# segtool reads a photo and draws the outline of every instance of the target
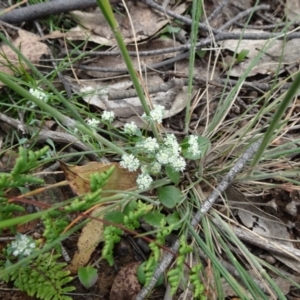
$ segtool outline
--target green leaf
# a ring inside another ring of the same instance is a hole
[[[170,166],[166,166],[165,168],[167,175],[171,181],[175,184],[178,184],[180,181],[180,174],[179,172],[174,170],[174,168]]]
[[[198,147],[200,151],[200,154],[196,155],[193,155],[192,152],[189,151],[189,145],[188,141],[189,137],[186,137],[181,144],[183,157],[188,159],[195,160],[202,158],[205,154],[211,147],[211,143],[210,142],[207,138],[200,136],[198,136],[197,143],[198,143]]]
[[[136,210],[138,206],[137,201],[133,200],[129,202],[125,207],[123,211],[124,215],[128,215],[130,211],[132,211]]]
[[[118,211],[112,211],[105,214],[104,219],[105,220],[115,223],[119,224],[123,223],[124,215],[122,212]]]
[[[174,207],[181,201],[183,196],[180,190],[177,188],[173,186],[166,186],[158,188],[158,197],[162,204],[167,207],[169,208],[173,208]]]
[[[166,220],[169,225],[173,225],[175,227],[171,227],[175,230],[179,229],[180,227],[181,229],[182,223],[180,223],[180,216],[178,212],[176,211],[171,214],[169,214],[166,218]],[[177,225],[174,225],[175,224]]]
[[[168,33],[177,33],[181,30],[183,30],[179,27],[175,27],[170,25],[168,25],[159,33],[163,34]]]
[[[149,225],[157,227],[160,227],[160,223],[163,218],[165,218],[165,215],[157,211],[151,211],[143,216],[144,219]]]
[[[236,60],[235,64],[236,62],[237,64],[242,62],[247,56],[249,52],[249,50],[244,49],[239,52],[241,53],[238,53]]]
[[[199,49],[195,51],[197,52],[196,53],[199,58],[204,58],[208,51],[206,50]]]
[[[93,286],[96,282],[98,278],[97,269],[94,268],[90,266],[86,266],[88,267],[79,267],[78,272],[78,277],[83,286],[88,289],[89,288]]]

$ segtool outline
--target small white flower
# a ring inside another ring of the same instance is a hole
[[[174,134],[167,134],[163,140],[165,148],[166,147],[172,149],[173,153],[179,155],[181,148],[177,141],[177,140]]]
[[[143,149],[144,149],[144,151],[152,153],[159,149],[159,145],[156,138],[149,137],[140,143],[136,145]]]
[[[90,119],[89,119],[86,121],[88,125],[90,125],[92,127],[97,127],[100,123],[100,121],[94,118]]]
[[[81,87],[80,92],[85,93],[89,93],[93,91],[95,91],[95,89],[91,86],[87,86],[82,88]]]
[[[164,148],[160,150],[159,151],[156,155],[156,158],[159,164],[163,165],[167,165],[169,162],[170,155],[171,153],[169,149],[168,148]]]
[[[114,120],[114,112],[112,111],[103,111],[102,116],[102,121],[109,122],[107,123],[112,123]]]
[[[12,254],[15,256],[17,256],[21,255],[26,256],[30,255],[35,248],[36,246],[32,239],[29,238],[25,235],[19,234],[16,236],[16,240],[11,243],[11,249],[13,250]]]
[[[131,154],[125,154],[122,156],[122,160],[120,162],[120,166],[129,170],[130,172],[135,171],[139,168],[140,163],[138,159],[133,156],[135,155]]]
[[[171,160],[170,160],[169,164],[173,167],[175,171],[184,171],[185,167],[186,167],[186,163],[183,157],[179,156],[180,157],[175,157]]]
[[[152,120],[152,121],[156,121],[158,124],[162,123],[162,121],[164,114],[165,110],[164,106],[158,105],[154,105],[154,109],[150,112],[150,116]]]
[[[48,102],[49,98],[49,94],[45,93],[42,89],[32,88],[30,88],[29,91],[32,95],[40,100],[45,101],[43,102]],[[36,104],[32,102],[31,103],[30,108],[32,108],[36,107]]]
[[[150,187],[151,183],[153,180],[151,176],[149,174],[145,173],[140,173],[142,174],[139,174],[136,181],[138,185],[139,189],[146,189]]]
[[[159,150],[156,156],[157,162],[162,165],[169,165],[174,168],[174,170],[178,171],[182,171],[185,169],[186,165],[186,163],[183,157],[180,156],[178,152],[171,148],[166,148],[166,147],[160,150]]]
[[[163,118],[165,111],[165,107],[161,105],[154,105],[154,107],[152,111],[150,111],[150,115],[148,116],[146,116],[145,112],[142,116],[143,119],[148,120],[155,122],[159,123],[158,124],[162,123]]]
[[[139,129],[135,123],[135,122],[132,121],[131,123],[128,123],[124,125],[124,133],[129,135],[132,136],[137,135],[139,131]]]
[[[188,152],[192,153],[193,156],[196,156],[200,154],[201,152],[199,148],[198,141],[198,136],[194,135],[190,135],[188,139],[189,149],[188,147]]]

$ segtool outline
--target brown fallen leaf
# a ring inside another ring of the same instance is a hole
[[[109,299],[112,300],[134,300],[136,297],[141,288],[141,286],[137,278],[137,269],[140,264],[140,262],[136,262],[128,265],[127,266],[122,268],[119,272],[114,280],[111,290]]]
[[[102,190],[126,190],[132,188],[136,185],[136,179],[139,172],[130,172],[126,169],[122,168],[118,163],[109,163],[91,162],[82,166],[71,166],[64,163],[60,162],[61,167],[71,188],[76,194],[81,195],[90,192],[90,178],[91,174],[104,172],[108,170],[111,166],[115,167],[114,171],[107,183]],[[92,219],[83,228],[77,244],[78,249],[75,254],[68,268],[72,274],[76,273],[79,267],[87,264],[92,254],[99,243],[99,242],[103,240],[103,223],[98,221],[99,220]],[[91,216],[99,218],[99,216],[104,209],[108,207],[104,205],[96,208],[91,214]],[[112,193],[105,193],[105,196],[114,194]]]
[[[139,171],[130,172],[126,169],[121,167],[118,162],[111,163],[91,162],[85,165],[81,166],[71,166],[64,163],[60,161],[61,168],[65,175],[68,182],[74,193],[78,195],[82,195],[90,192],[90,178],[91,174],[96,173],[101,173],[107,171],[110,167],[114,166],[115,168],[113,173],[109,179],[107,183],[102,189],[103,191],[108,190],[127,190],[132,188],[136,186],[136,181]],[[105,192],[105,196],[109,195]],[[112,193],[108,194],[112,196]]]
[[[92,254],[97,246],[103,239],[103,223],[93,219],[86,224],[83,228],[77,243],[77,250],[74,255],[68,269],[72,274],[76,273],[79,267],[84,266],[87,264]],[[100,206],[91,213],[91,216],[98,217],[102,210],[105,209],[105,206]]]
[[[164,26],[169,23],[169,18],[166,18],[156,11],[149,9],[149,7],[143,3],[137,1],[134,5],[128,5],[129,12],[135,31],[135,36],[133,33],[128,16],[125,14],[114,14],[119,25],[119,28],[122,34],[125,44],[127,44],[147,39],[155,34]],[[70,32],[77,34],[74,37],[70,35],[69,40],[87,40],[101,45],[112,46],[116,46],[116,41],[113,34],[100,10],[97,9],[93,12],[72,11],[71,14],[80,24],[70,30]],[[172,10],[177,14],[182,14],[187,8],[187,3],[183,3],[177,6]],[[172,9],[169,5],[167,9]]]

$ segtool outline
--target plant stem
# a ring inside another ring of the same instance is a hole
[[[189,127],[191,112],[190,110],[192,97],[193,81],[193,77],[195,60],[196,50],[196,46],[199,26],[198,26],[202,12],[202,0],[194,0],[192,6],[192,21],[191,40],[192,38],[191,44],[189,62],[189,70],[188,87],[188,91],[186,107],[185,120],[185,128],[184,130],[187,135]]]
[[[279,107],[276,111],[268,128],[264,136],[261,144],[251,164],[251,171],[252,173],[254,169],[256,165],[257,165],[263,154],[263,153],[269,144],[278,125],[282,116],[288,107],[289,104],[299,89],[300,83],[300,72],[299,72],[288,91],[286,93]]]
[[[126,64],[127,68],[135,89],[137,93],[143,108],[146,115],[149,116],[150,110],[144,94],[144,92],[140,83],[134,67],[125,44],[117,22],[114,16],[109,0],[97,0],[97,3],[113,32],[124,60]],[[155,137],[160,141],[160,137],[156,125],[153,123],[151,123],[151,128]]]

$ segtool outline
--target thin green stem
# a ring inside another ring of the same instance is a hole
[[[196,46],[199,26],[198,26],[202,12],[202,0],[195,0],[193,1],[192,10],[192,21],[191,40],[192,38],[191,44],[189,60],[189,69],[188,90],[185,118],[185,133],[188,133],[189,126],[191,114],[190,108],[191,106],[192,95],[193,85],[193,77],[195,60],[196,50]]]
[[[262,156],[265,150],[273,137],[275,131],[281,119],[283,114],[284,114],[288,107],[290,102],[293,98],[299,89],[300,83],[300,71],[295,78],[290,88],[286,93],[279,107],[276,111],[268,128],[263,138],[261,145],[258,150],[254,158],[253,159],[251,166],[251,171],[252,173],[255,167],[258,163]]]
[[[124,60],[126,64],[127,68],[135,89],[141,102],[141,103],[146,115],[149,116],[150,110],[144,94],[143,88],[142,87],[137,76],[136,71],[129,55],[121,33],[117,22],[114,16],[109,0],[97,0],[97,3],[113,32]],[[160,140],[159,134],[155,124],[151,122],[151,128],[156,138]]]

